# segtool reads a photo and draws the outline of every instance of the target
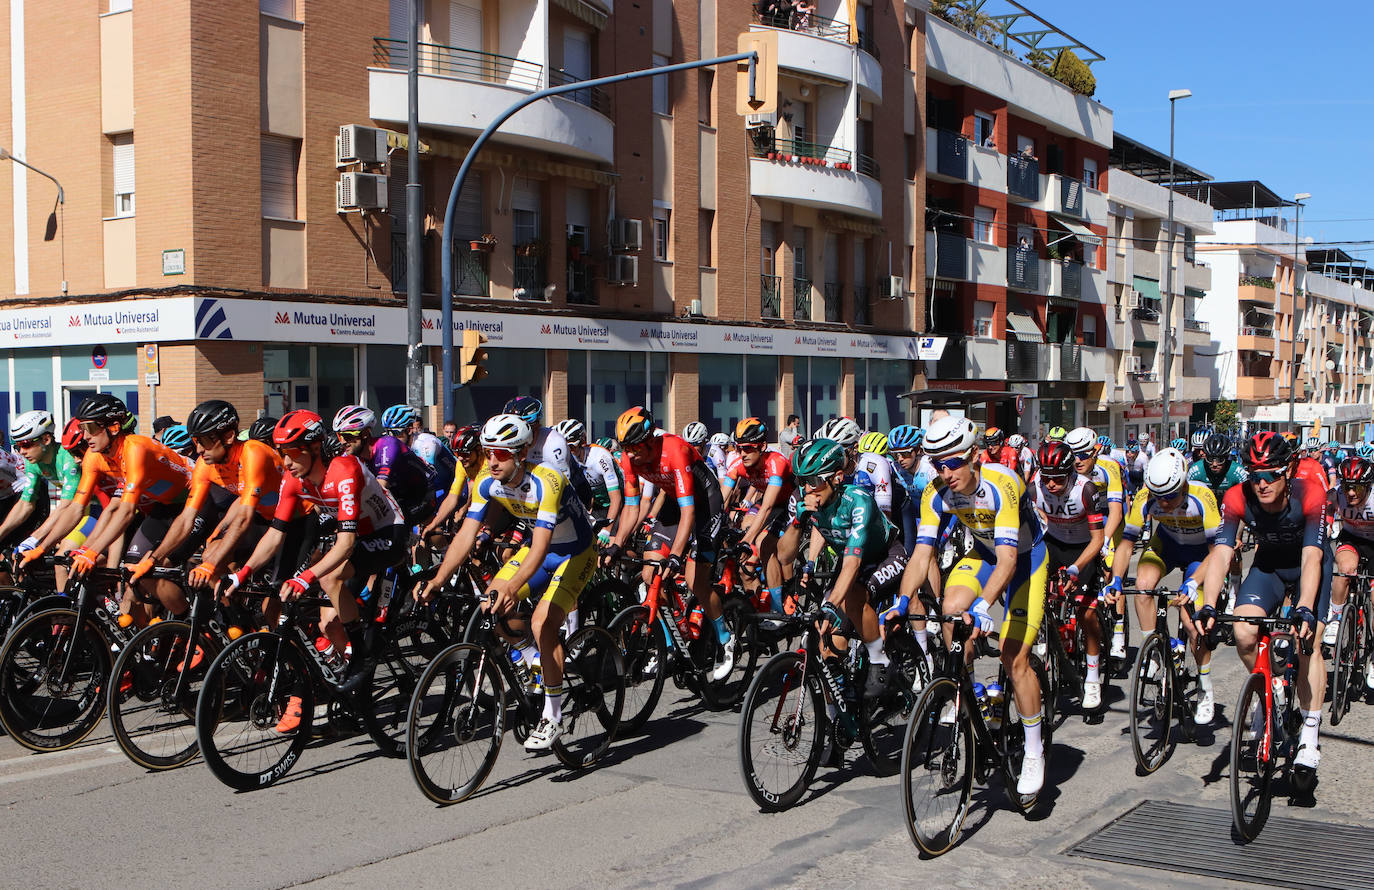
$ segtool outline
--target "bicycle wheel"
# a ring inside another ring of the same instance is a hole
[[[927,856],[940,856],[956,843],[969,808],[974,782],[974,735],[967,711],[958,708],[958,685],[950,678],[938,678],[925,689],[914,709],[905,731],[900,766],[906,824],[913,843]]]
[[[1346,612],[1339,624],[1336,642],[1333,648],[1332,659],[1330,722],[1332,726],[1338,725],[1349,708],[1352,688],[1363,679],[1357,677],[1360,620],[1352,600],[1346,604]]]
[[[578,611],[581,624],[609,628],[611,621],[627,608],[640,602],[637,592],[631,585],[619,578],[608,575],[591,583],[580,596],[578,602]]]
[[[505,686],[489,652],[477,644],[459,643],[446,648],[426,667],[418,680],[408,713],[405,752],[413,780],[423,795],[436,804],[446,805],[463,801],[478,789],[495,764],[502,742],[506,711]]]
[[[134,763],[151,770],[169,769],[190,762],[198,753],[195,726],[196,705],[208,667],[219,648],[208,635],[201,635],[188,663],[186,656],[191,629],[187,621],[169,620],[143,628],[118,655],[112,669],[108,706],[114,736],[121,749]]]
[[[381,649],[371,684],[369,703],[360,708],[364,727],[383,755],[390,757],[404,757],[408,710],[421,672],[445,646],[447,641],[427,617],[401,618],[396,627],[388,629],[376,643]]]
[[[751,619],[753,608],[743,596],[733,595],[726,598],[723,604],[723,618],[731,635],[729,644],[733,650],[734,661],[731,671],[719,680],[713,678],[710,666],[701,676],[700,693],[703,703],[711,710],[727,710],[739,705],[748,689],[755,673],[760,645],[757,634],[757,624]],[[713,666],[718,660],[720,646],[708,621],[704,626],[701,642],[706,643],[709,664]]]
[[[773,657],[758,671],[744,699],[738,741],[741,769],[746,789],[756,804],[764,811],[779,811],[795,805],[805,792],[819,765],[825,738],[824,702],[818,678],[813,670],[804,676],[802,656],[790,650]]]
[[[1017,706],[1014,686],[1004,668],[999,668],[999,680],[1005,692],[1004,714],[999,731],[999,744],[1004,755],[1003,768],[1008,797],[1020,812],[1026,814],[1032,811],[1039,795],[1024,796],[1016,794],[1015,788],[1020,775],[1025,749],[1025,733],[1022,716]],[[1041,731],[1042,747],[1047,763],[1052,747],[1052,739],[1055,717],[1054,698],[1051,692],[1045,666],[1033,652],[1029,657],[1029,664],[1036,677],[1040,690]]]
[[[861,707],[860,740],[876,776],[885,777],[895,775],[900,767],[904,735],[914,707],[928,681],[924,657],[914,639],[905,633],[895,632],[887,636],[886,647],[889,657],[887,689],[880,698],[864,700]]]
[[[105,685],[109,681],[112,658],[110,648],[99,626],[89,619],[78,629],[76,611],[68,609],[54,609],[30,615],[11,632],[0,652],[0,725],[19,744],[36,752],[62,750],[81,742],[98,724],[105,710]]]
[[[661,622],[649,623],[646,609],[642,606],[632,606],[622,612],[612,620],[608,629],[620,649],[625,671],[625,701],[619,733],[622,737],[639,732],[650,717],[660,698],[669,668],[667,642]]]
[[[1230,771],[1230,796],[1233,824],[1238,835],[1246,841],[1254,840],[1263,827],[1269,814],[1272,797],[1271,783],[1278,757],[1273,745],[1273,728],[1266,702],[1265,677],[1259,673],[1250,673],[1242,689],[1234,715]]]
[[[565,643],[563,719],[564,732],[553,744],[554,753],[565,766],[575,769],[587,768],[602,757],[615,737],[624,707],[624,668],[619,647],[609,632],[599,627],[583,627]]]
[[[267,631],[245,635],[227,646],[210,664],[196,707],[196,737],[208,768],[222,782],[240,792],[269,786],[287,773],[309,741],[314,705],[314,689],[302,655],[289,640]],[[300,716],[294,726],[287,715],[294,705]],[[241,706],[230,709],[223,705],[236,700]]]
[[[1171,723],[1175,716],[1173,672],[1171,662],[1172,657],[1164,637],[1157,633],[1151,633],[1142,642],[1131,674],[1130,709],[1130,731],[1133,751],[1140,774],[1145,775],[1155,771],[1166,761],[1171,745]]]

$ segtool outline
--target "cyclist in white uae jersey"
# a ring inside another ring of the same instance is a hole
[[[887,456],[889,444],[886,436],[881,433],[873,432],[865,435],[859,442],[854,472],[854,482],[872,493],[879,509],[885,517],[891,519],[893,500],[892,466]]]
[[[1366,566],[1366,571],[1374,569],[1374,463],[1359,457],[1351,457],[1341,461],[1337,468],[1338,485],[1334,513],[1335,518],[1341,520],[1341,530],[1335,541],[1335,573],[1332,578],[1327,633],[1334,645],[1337,637],[1329,633],[1332,626],[1338,626],[1348,595],[1349,579],[1341,575],[1354,574],[1363,562]],[[1374,662],[1366,667],[1366,684],[1374,689]]]

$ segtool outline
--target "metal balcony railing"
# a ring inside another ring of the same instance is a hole
[[[967,344],[964,338],[956,336],[949,339],[941,357],[936,364],[935,375],[936,379],[953,380],[960,380],[967,379],[968,375],[966,360]]]
[[[1066,381],[1079,381],[1083,380],[1081,347],[1077,344],[1059,344],[1057,348],[1060,354],[1060,379]]]
[[[1079,217],[1083,217],[1083,184],[1081,180],[1072,177],[1060,175],[1060,186],[1061,212]]]
[[[608,117],[612,115],[612,105],[610,95],[602,89],[595,87],[590,87],[570,93],[563,94],[563,98],[569,99],[594,110]],[[552,69],[549,75],[549,86],[555,86],[578,82],[587,78],[577,77],[561,69]]]
[[[531,300],[545,301],[544,291],[547,283],[545,256],[529,256],[517,254],[514,258],[513,270],[514,274],[513,283],[517,298]]]
[[[1184,318],[1184,324],[1185,330],[1194,331],[1205,333],[1209,333],[1209,322],[1193,318]]]
[[[753,21],[766,26],[808,34],[844,43],[848,42],[850,30],[848,23],[840,20],[827,18],[810,13],[799,13],[794,9],[781,13],[768,13],[761,10],[759,5],[754,5]]]
[[[779,276],[774,275],[760,274],[760,282],[761,318],[780,318],[782,301],[781,294],[781,280]]]
[[[1269,328],[1250,326],[1242,326],[1240,330],[1240,335],[1262,338],[1273,338],[1274,334],[1273,330]]]
[[[936,133],[936,173],[966,182],[968,178],[968,140],[961,134],[950,130],[938,129]]]
[[[541,64],[513,57],[476,50],[422,42],[418,48],[419,52],[418,65],[421,73],[440,75],[473,82],[492,83],[533,91],[544,88],[544,70]],[[378,67],[406,69],[409,65],[407,41],[378,37],[373,39],[374,61]]]
[[[1014,289],[1030,291],[1036,291],[1039,286],[1039,257],[1033,248],[1017,248],[1009,248],[1007,255],[1007,286]]]
[[[1061,273],[1062,291],[1061,296],[1072,299],[1080,299],[1082,291],[1083,264],[1076,261],[1066,260],[1061,262]]]
[[[824,166],[850,170],[852,163],[852,153],[848,150],[810,141],[794,139],[762,138],[755,136],[751,144],[751,153],[755,157],[787,163],[811,163],[822,162]]]
[[[870,156],[863,154],[858,154],[855,169],[860,173],[875,179],[880,179],[880,169],[877,161]]]
[[[866,285],[855,285],[853,289],[854,293],[854,303],[853,307],[854,324],[862,326],[872,324],[872,318],[871,289]]]
[[[408,288],[407,277],[407,243],[406,232],[393,230],[391,234],[391,284],[393,293],[406,293]]]
[[[1008,155],[1007,189],[1009,194],[1031,201],[1038,201],[1040,196],[1039,171],[1039,163],[1037,159],[1027,158],[1018,154]]]
[[[808,278],[793,276],[794,320],[810,321],[812,317],[812,281]]]
[[[871,34],[861,30],[858,35],[858,46],[862,51],[866,52],[876,60],[881,61],[881,56],[878,47]]]
[[[1013,338],[1006,341],[1007,363],[1007,380],[1043,380],[1047,374],[1048,348],[1046,344],[1020,340]]]
[[[1161,301],[1150,298],[1140,298],[1140,305],[1132,310],[1132,318],[1136,320],[1154,323],[1158,323],[1161,315]]]
[[[962,281],[968,279],[968,240],[957,232],[945,230],[936,230],[935,276],[943,278],[949,278]]]
[[[455,240],[453,244],[454,266],[453,290],[455,295],[487,297],[490,293],[489,267],[491,254],[483,250],[472,250],[468,241]]]
[[[569,260],[567,272],[568,278],[568,303],[582,305],[597,305],[597,296],[595,288],[595,269],[593,263],[589,260],[584,258],[576,260]]]
[[[823,294],[825,317],[825,321],[829,323],[836,323],[842,321],[842,303],[843,285],[835,282],[826,282],[823,287]]]

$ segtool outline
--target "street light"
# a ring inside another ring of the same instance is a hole
[[[1292,278],[1293,302],[1291,317],[1290,382],[1289,415],[1288,422],[1290,429],[1295,426],[1295,401],[1298,376],[1297,355],[1297,343],[1299,338],[1297,308],[1297,268],[1299,260],[1299,237],[1302,202],[1313,197],[1310,193],[1303,192],[1294,195],[1295,213],[1294,265]],[[1310,309],[1310,301],[1304,294],[1304,321],[1307,317]]]
[[[1161,328],[1163,355],[1161,370],[1161,424],[1159,440],[1161,444],[1169,441],[1170,386],[1172,367],[1173,303],[1172,296],[1174,256],[1174,206],[1175,160],[1174,156],[1175,108],[1177,100],[1191,97],[1191,91],[1187,89],[1169,90],[1170,116],[1169,179],[1168,192],[1166,238],[1167,251],[1163,316]]]
[[[65,202],[65,194],[61,183],[52,175],[11,154],[7,148],[0,146],[0,160],[10,160],[52,181],[57,187],[57,200],[58,210],[64,210]],[[68,290],[67,281],[65,277],[65,230],[60,219],[53,219],[58,215],[55,209],[54,214],[50,214],[50,222],[56,222],[60,235],[60,257],[61,293],[66,294]],[[52,235],[48,234],[44,240],[51,240]]]

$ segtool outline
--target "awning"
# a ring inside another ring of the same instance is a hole
[[[1133,287],[1142,299],[1146,299],[1161,300],[1161,292],[1159,282],[1156,280],[1135,276],[1133,279]]]
[[[1044,343],[1044,335],[1033,316],[1027,313],[1010,311],[1007,314],[1007,323],[1008,335],[1018,340],[1030,342]]]
[[[1102,238],[1081,223],[1056,213],[1050,213],[1051,217],[1085,245],[1096,246],[1102,244]]]
[[[608,13],[602,9],[603,4],[586,0],[553,0],[554,5],[563,9],[587,24],[599,30],[607,24]]]

